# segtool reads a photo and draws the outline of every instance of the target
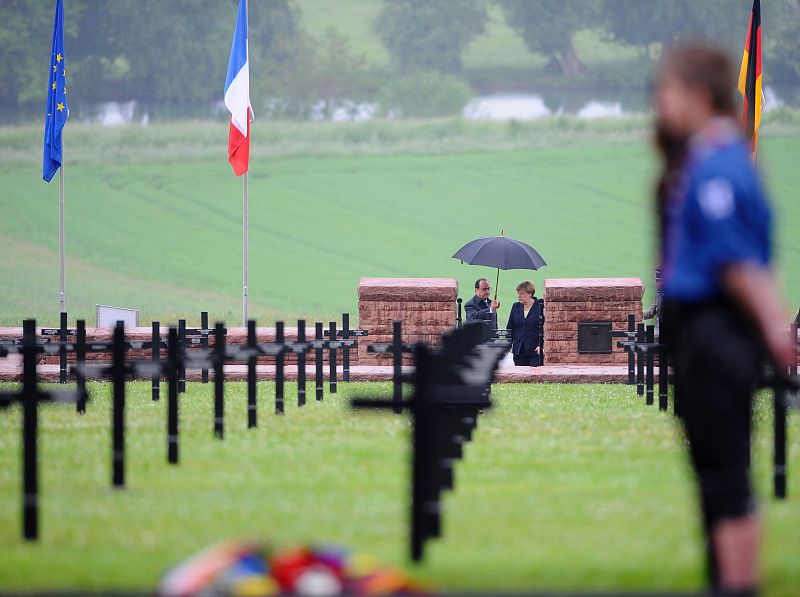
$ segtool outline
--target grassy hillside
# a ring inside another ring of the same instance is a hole
[[[190,383],[181,400],[181,465],[166,465],[164,441],[165,404],[150,402],[148,383],[128,384],[127,490],[110,490],[109,384],[90,385],[95,398],[82,418],[70,407],[47,405],[41,410],[41,542],[25,545],[20,537],[19,410],[11,409],[0,416],[0,525],[0,590],[85,589],[150,589],[167,567],[207,544],[235,535],[252,536],[284,545],[308,541],[337,541],[397,564],[406,564],[407,420],[390,415],[352,414],[344,404],[348,396],[388,394],[389,384],[356,384],[342,387],[337,397],[308,405],[302,412],[292,405],[295,387],[288,383],[289,402],[285,417],[273,416],[273,384],[260,384],[259,428],[247,431],[245,385],[228,384],[224,443],[212,437],[212,387]],[[444,497],[443,539],[429,543],[427,562],[411,571],[450,590],[629,592],[692,591],[702,587],[702,564],[693,486],[674,418],[644,406],[626,386],[538,386],[500,385],[492,392],[497,407],[485,414],[455,473],[456,490]],[[793,597],[800,582],[797,563],[798,477],[800,458],[797,442],[791,444],[789,498],[780,504],[770,497],[771,413],[767,400],[757,403],[754,479],[765,517],[764,596]],[[789,433],[795,438],[800,420],[793,416]]]
[[[504,232],[536,246],[550,265],[537,272],[516,271],[501,274],[501,299],[507,306],[514,298],[513,284],[529,276],[539,285],[545,277],[650,276],[652,235],[649,201],[653,164],[646,140],[646,121],[639,119],[589,124],[566,119],[538,123],[472,124],[458,120],[421,123],[305,124],[262,124],[256,129],[250,180],[252,314],[264,321],[279,317],[329,317],[356,310],[356,289],[360,276],[456,277],[466,298],[477,275],[494,276],[490,269],[465,266],[449,258],[462,244],[476,237]],[[66,210],[68,311],[93,321],[96,302],[140,308],[144,322],[154,317],[164,321],[208,309],[213,317],[238,322],[241,310],[241,181],[233,176],[225,159],[226,130],[223,124],[204,123],[112,129],[72,126],[66,128]],[[57,310],[57,185],[41,182],[39,128],[0,129],[0,241],[6,258],[0,261],[0,275],[9,282],[0,298],[0,323],[8,325],[30,315],[54,324]],[[764,134],[762,164],[779,210],[778,252],[781,275],[794,304],[800,298],[800,250],[794,233],[800,225],[800,207],[794,194],[800,183],[800,138],[791,122],[774,122]]]

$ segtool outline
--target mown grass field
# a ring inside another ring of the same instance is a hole
[[[449,257],[467,240],[501,232],[533,244],[549,263],[539,272],[514,271],[501,274],[501,302],[511,303],[516,282],[529,276],[540,286],[545,277],[640,276],[651,287],[653,231],[649,200],[654,164],[647,142],[648,120],[637,117],[591,124],[563,117],[535,123],[470,123],[461,120],[324,124],[256,123],[250,179],[250,290],[252,314],[262,321],[299,315],[328,318],[356,310],[356,289],[360,276],[454,277],[459,280],[462,296],[468,297],[478,274],[493,278],[494,271],[460,264]],[[180,314],[196,319],[200,310],[209,310],[212,318],[238,322],[241,312],[241,180],[234,177],[225,158],[226,126],[220,123],[182,123],[110,129],[71,125],[66,129],[66,232],[68,312],[93,321],[95,303],[140,308],[143,320],[174,321]],[[0,128],[0,244],[3,248],[0,275],[6,282],[0,298],[0,325],[18,324],[23,317],[35,317],[46,324],[56,323],[58,307],[58,188],[40,180],[40,127]],[[792,112],[764,126],[761,163],[777,207],[777,256],[782,281],[795,309],[800,295],[800,252],[795,233],[800,225],[800,206],[795,193],[800,184],[800,129]]]
[[[80,417],[68,406],[43,406],[40,415],[42,514],[40,543],[26,544],[20,539],[20,413],[16,408],[0,416],[0,590],[61,588],[100,589],[151,589],[165,568],[203,546],[228,536],[247,535],[284,545],[308,541],[337,541],[405,566],[409,426],[406,418],[379,414],[352,414],[345,402],[354,395],[389,395],[390,384],[350,384],[301,410],[292,406],[295,385],[288,385],[289,404],[284,418],[273,415],[273,385],[260,383],[259,428],[247,431],[245,385],[233,382],[226,387],[226,439],[220,442],[212,437],[212,387],[191,383],[181,401],[181,463],[175,468],[165,463],[165,403],[151,403],[148,383],[128,384],[127,489],[110,489],[110,386],[92,383],[87,415]],[[410,570],[445,589],[522,590],[698,590],[703,582],[693,487],[674,418],[648,407],[626,386],[498,385],[493,392],[496,408],[485,414],[456,471],[456,490],[445,498],[444,538],[429,545],[427,562]],[[766,595],[790,597],[800,585],[800,569],[796,564],[800,504],[796,471],[800,470],[800,444],[790,442],[790,498],[778,504],[770,495],[771,409],[768,399],[757,402],[754,474],[766,523],[764,568]],[[800,418],[791,415],[790,437],[800,434]]]

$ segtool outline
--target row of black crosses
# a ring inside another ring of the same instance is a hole
[[[248,340],[246,346],[227,346],[225,325],[218,322],[212,330],[207,327],[207,314],[202,315],[203,328],[187,329],[183,320],[178,327],[169,328],[166,342],[161,340],[159,322],[153,322],[151,342],[126,340],[124,324],[120,322],[115,326],[111,342],[87,342],[85,322],[79,319],[76,329],[68,329],[63,313],[60,328],[42,329],[45,335],[59,335],[59,341],[51,342],[49,338],[37,339],[35,319],[23,321],[23,338],[0,343],[0,358],[15,352],[23,356],[22,386],[18,392],[0,393],[0,409],[20,402],[23,412],[23,537],[27,540],[38,540],[38,406],[40,402],[75,402],[77,413],[85,413],[89,396],[86,387],[87,377],[105,378],[112,380],[112,487],[125,488],[125,381],[129,376],[152,377],[152,400],[159,400],[161,377],[167,380],[167,460],[171,465],[179,463],[179,426],[178,395],[185,390],[185,372],[187,368],[203,370],[203,381],[208,382],[208,369],[214,370],[214,436],[224,439],[224,364],[229,361],[247,361],[248,428],[256,427],[256,364],[259,356],[271,356],[276,358],[276,414],[284,414],[284,355],[291,353],[298,355],[298,407],[306,404],[305,355],[313,349],[316,361],[316,399],[321,402],[324,391],[323,366],[324,351],[328,349],[330,366],[329,381],[331,394],[337,391],[337,350],[343,350],[343,382],[350,379],[349,350],[357,348],[357,340],[349,336],[367,336],[367,330],[350,330],[348,314],[344,314],[343,329],[337,330],[335,322],[331,322],[328,330],[323,330],[321,322],[315,325],[315,340],[305,340],[305,321],[298,321],[298,339],[293,342],[286,342],[283,322],[277,322],[275,342],[258,344],[256,340],[256,321],[248,321]],[[66,354],[75,353],[77,362],[70,368],[77,382],[75,388],[44,391],[38,387],[37,358],[41,353],[61,355],[60,380],[65,382],[67,377]],[[149,348],[152,352],[151,361],[126,361],[127,350]],[[111,364],[89,364],[85,361],[87,352],[111,352]],[[203,346],[199,350],[186,351],[187,344],[195,344],[195,339]],[[215,347],[208,349],[208,337],[213,332]],[[160,356],[161,348],[167,348],[166,362]],[[75,342],[66,342],[69,335],[75,336]]]
[[[653,405],[655,380],[654,362],[657,354],[659,361],[658,389],[660,411],[668,411],[668,386],[667,353],[666,346],[656,339],[654,326],[635,322],[635,315],[631,314],[628,318],[628,326],[626,331],[612,332],[612,336],[624,338],[616,344],[628,353],[628,371],[627,384],[636,386],[637,396],[645,396],[646,405]],[[787,440],[787,417],[789,408],[800,408],[797,392],[800,385],[797,375],[797,356],[787,371],[776,371],[774,367],[766,366],[759,386],[772,390],[774,403],[773,440],[773,494],[778,499],[785,499],[787,492],[787,468],[786,464]],[[798,318],[789,325],[789,337],[795,346],[796,354],[800,348],[798,337],[798,324],[800,324],[800,312]],[[673,411],[676,417],[681,417],[680,394],[673,393]]]
[[[655,392],[655,357],[659,357],[659,363],[666,362],[666,347],[656,341],[655,325],[646,325],[642,322],[636,323],[635,315],[629,314],[627,322],[627,331],[611,331],[611,337],[623,338],[617,342],[617,348],[622,348],[627,354],[628,358],[627,369],[627,385],[636,385],[636,392],[638,396],[645,396],[646,405],[653,405]],[[658,375],[658,398],[659,410],[668,411],[668,375]],[[680,406],[673,398],[673,410],[677,417],[680,411]]]
[[[306,320],[298,320],[298,337],[295,343],[285,343],[283,322],[276,322],[276,345],[285,344],[285,350],[268,353],[276,357],[277,366],[282,369],[283,364],[282,357],[289,352],[298,354],[298,365],[303,364],[299,373],[299,399],[302,395],[301,405],[305,403],[305,355],[312,349],[321,357],[324,350],[332,348],[342,350],[342,374],[344,383],[350,381],[350,351],[358,346],[355,338],[367,336],[368,330],[350,329],[349,313],[342,313],[342,329],[336,329],[336,322],[331,322],[326,330],[321,322],[315,323],[315,339],[306,340]],[[68,328],[67,314],[61,312],[60,328],[42,328],[43,339],[36,341],[43,345],[42,352],[59,355],[59,384],[67,383],[67,354],[74,351],[79,363],[85,359],[86,352],[109,352],[109,344],[96,342],[85,344],[85,322],[78,320],[76,328]],[[190,345],[208,349],[210,336],[216,333],[216,328],[208,328],[208,312],[201,312],[201,328],[187,328],[185,318],[178,321],[178,343],[181,351]],[[166,348],[166,343],[161,340],[159,321],[153,321],[151,341],[131,341],[126,344],[126,349],[150,349],[153,363],[158,363],[160,350]],[[158,400],[160,392],[160,377],[155,373],[152,378],[152,400]],[[321,380],[322,373],[321,358],[317,362],[317,398],[321,399],[323,387]],[[256,344],[255,320],[248,322],[248,346]],[[181,367],[179,374],[179,393],[185,392],[186,367]],[[337,370],[331,366],[329,373],[332,394],[336,392]],[[209,382],[208,367],[203,367],[200,378],[204,384]],[[12,346],[21,344],[21,340],[0,341],[0,346]],[[330,345],[323,340],[330,337],[331,333],[342,340]],[[76,337],[75,343],[68,343],[68,337]],[[79,384],[84,383],[80,376],[76,376]],[[50,340],[54,337],[59,337],[56,342]],[[223,325],[223,335],[228,334]]]

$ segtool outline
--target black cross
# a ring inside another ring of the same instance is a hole
[[[38,406],[40,402],[69,402],[86,399],[86,395],[77,390],[63,390],[41,391],[37,386],[36,356],[43,350],[36,340],[36,329],[35,320],[24,320],[23,325],[23,335],[21,348],[17,350],[23,357],[23,377],[21,391],[14,393],[0,393],[0,408],[8,408],[16,402],[22,404],[23,416],[23,530],[23,537],[29,541],[37,540],[39,533],[38,510]],[[5,356],[11,351],[0,346],[0,356]]]
[[[441,535],[441,492],[454,487],[453,464],[463,456],[463,444],[469,441],[480,411],[491,406],[490,385],[493,374],[508,348],[508,343],[492,341],[490,327],[476,324],[454,330],[443,336],[441,349],[437,351],[419,343],[414,350],[416,369],[414,379],[414,392],[409,400],[400,403],[400,409],[408,411],[412,418],[412,471],[410,552],[414,562],[423,559],[425,541]],[[369,400],[357,399],[352,402],[353,408],[386,409],[398,410],[397,400]]]
[[[412,353],[416,348],[412,345],[402,343],[402,321],[396,319],[393,323],[393,338],[391,344],[373,344],[367,346],[367,351],[371,353],[382,354],[391,354],[393,358],[393,409],[396,414],[402,413],[402,385],[404,380],[402,372],[402,361],[403,353]]]

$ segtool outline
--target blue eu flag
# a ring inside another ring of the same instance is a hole
[[[63,0],[56,0],[56,4],[49,75],[48,95],[44,134],[43,177],[49,183],[62,163],[62,130],[68,117],[65,59],[64,58],[63,11]]]

